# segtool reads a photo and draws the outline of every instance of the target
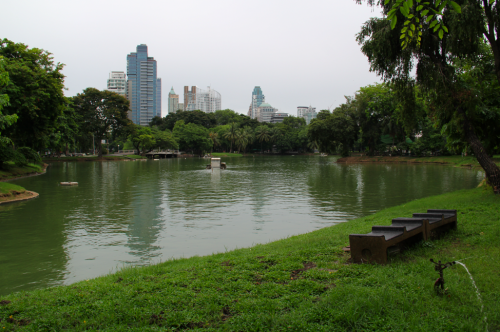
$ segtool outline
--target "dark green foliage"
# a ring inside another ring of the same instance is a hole
[[[338,150],[343,157],[348,156],[356,138],[358,130],[355,120],[354,113],[343,104],[331,113],[322,111],[317,119],[313,119],[310,124],[308,130],[308,134],[309,140],[318,142],[320,151],[332,153]]]
[[[11,138],[17,146],[27,146],[35,148],[41,148],[45,137],[52,131],[56,120],[61,114],[65,103],[63,92],[64,75],[62,74],[63,64],[54,64],[50,53],[46,51],[36,48],[29,49],[26,45],[3,39],[0,43],[0,54],[5,60],[4,67],[9,76],[9,81],[6,86],[0,88],[0,95],[5,94],[9,96],[9,104],[4,105],[3,114],[18,116],[16,125],[8,127],[3,134]]]
[[[205,113],[199,110],[191,111],[184,111],[180,110],[175,113],[169,113],[165,118],[160,118],[156,117],[151,120],[150,126],[157,126],[160,131],[167,129],[172,131],[177,121],[183,120],[185,124],[192,123],[207,128],[211,128],[215,126],[216,122],[215,117],[213,113]]]
[[[449,134],[457,137],[450,140],[453,144],[462,141],[469,145],[483,168],[494,191],[500,194],[500,170],[489,156],[491,148],[485,147],[491,139],[482,125],[482,121],[477,121],[486,108],[480,105],[485,105],[477,88],[481,86],[481,81],[486,81],[498,86],[500,79],[500,48],[498,32],[500,19],[500,7],[497,1],[462,0],[457,2],[461,9],[461,14],[446,5],[441,5],[443,10],[439,26],[443,25],[449,27],[449,32],[445,33],[437,28],[430,29],[429,22],[423,23],[423,29],[417,29],[422,42],[400,43],[400,34],[404,28],[405,19],[414,19],[410,12],[414,5],[412,1],[403,1],[410,10],[395,13],[395,17],[391,16],[393,27],[388,20],[375,18],[365,23],[357,37],[358,42],[362,45],[362,51],[367,56],[371,66],[371,70],[382,76],[384,80],[392,83],[402,101],[402,116],[412,118],[416,112],[415,84],[425,94],[431,118]],[[479,73],[473,68],[480,64],[484,37],[487,39],[494,58],[494,74],[497,79],[495,83],[484,72],[467,81],[467,75],[471,72]],[[387,16],[392,8],[403,3],[390,0],[379,4]],[[473,65],[462,71],[460,65],[461,60],[470,61]],[[498,108],[486,107],[491,115],[498,112]],[[426,5],[435,6],[439,1],[427,1]],[[416,79],[412,76],[416,68]]]
[[[20,147],[22,148],[18,148],[17,151],[22,154],[25,158],[27,160],[33,162],[31,163],[36,163],[41,162],[41,158],[39,154],[35,151],[32,149],[28,147]]]
[[[184,151],[190,151],[195,154],[202,154],[211,150],[213,144],[208,135],[209,131],[205,127],[191,123],[185,124],[183,120],[181,120],[176,123],[174,128],[172,132],[176,140],[179,144],[179,148]]]
[[[119,136],[125,128],[131,124],[131,122],[126,115],[129,110],[129,101],[124,97],[116,93],[108,91],[100,91],[94,88],[87,88],[81,94],[77,94],[73,99],[74,109],[79,116],[78,118],[80,131],[85,134],[86,139],[90,139],[94,134],[94,139],[97,146],[97,150],[100,158],[102,155],[101,141],[111,135],[111,137]]]
[[[7,169],[11,166],[7,163],[10,162],[15,165],[20,166],[24,166],[28,164],[28,162],[24,154],[19,151],[12,148],[12,146],[6,145],[0,145],[0,169]]]

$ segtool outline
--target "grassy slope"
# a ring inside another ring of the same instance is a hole
[[[21,167],[13,166],[5,170],[0,170],[0,180],[6,180],[24,176],[36,172],[42,172],[42,166],[35,164],[31,164],[31,163],[24,167]]]
[[[20,186],[5,182],[0,182],[0,194],[6,194],[10,192],[12,190],[20,192],[24,192],[25,190],[26,189]]]
[[[160,327],[169,330],[191,329],[245,331],[291,330],[298,331],[392,330],[431,331],[485,331],[485,316],[490,331],[500,330],[500,277],[500,230],[499,223],[500,197],[480,187],[413,201],[346,223],[271,243],[209,256],[175,260],[144,268],[128,268],[114,274],[68,286],[29,292],[21,292],[0,298],[0,325],[8,330],[56,330],[60,329],[113,331],[136,330],[154,330]],[[347,264],[349,256],[341,248],[348,244],[348,234],[369,232],[371,225],[390,224],[390,218],[410,215],[429,208],[459,209],[458,229],[441,239],[419,244],[397,257],[388,266]],[[484,312],[467,273],[461,266],[456,265],[445,270],[446,295],[437,295],[432,286],[437,277],[429,258],[447,261],[471,258],[464,260],[480,290]],[[318,267],[302,272],[303,262],[312,262]],[[2,301],[13,301],[1,306]]]

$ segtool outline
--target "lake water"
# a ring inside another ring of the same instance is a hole
[[[157,161],[99,162],[68,162],[52,163],[44,175],[17,180],[13,182],[40,194],[39,198],[24,202],[0,205],[0,296],[17,291],[71,283],[105,274],[127,265],[141,265],[164,261],[170,258],[209,254],[271,241],[329,226],[365,215],[418,198],[476,186],[484,176],[480,171],[437,165],[377,164],[348,165],[335,163],[336,157],[299,156],[271,156],[254,158],[223,158],[229,167],[225,170],[205,170],[208,159],[168,159]],[[63,187],[58,184],[63,181],[79,182],[78,187]]]

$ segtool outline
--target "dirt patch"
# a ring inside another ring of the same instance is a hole
[[[303,272],[316,267],[316,264],[312,262],[304,262],[303,265],[304,267],[301,269],[295,270],[291,272],[290,278],[294,280],[298,278],[299,274],[300,274]]]
[[[233,315],[231,310],[228,306],[224,306],[226,307],[223,307],[222,312],[222,320],[224,321],[232,317],[232,315]]]
[[[1,302],[0,300],[0,305],[2,305],[3,306],[8,304],[12,302],[7,300],[2,300]]]
[[[232,267],[234,264],[229,260],[225,261],[224,261],[220,264],[223,266]]]

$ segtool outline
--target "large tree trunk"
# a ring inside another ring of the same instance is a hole
[[[487,180],[493,189],[494,193],[500,194],[500,171],[499,167],[495,164],[486,151],[478,137],[477,137],[473,128],[464,112],[461,113],[464,115],[464,129],[467,141],[474,153],[479,163],[485,171]]]

